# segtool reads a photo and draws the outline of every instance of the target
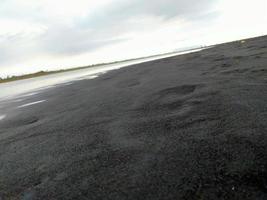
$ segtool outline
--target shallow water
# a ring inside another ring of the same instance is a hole
[[[24,104],[20,106],[18,106],[18,108],[22,108],[30,106],[37,104],[39,104],[44,102],[47,100],[41,100],[39,101],[32,102],[30,103]]]

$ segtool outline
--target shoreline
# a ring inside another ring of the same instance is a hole
[[[131,66],[155,61],[172,57],[198,52],[209,48],[204,48],[202,49],[198,49],[187,51],[167,54],[145,58],[138,59],[111,64],[103,65],[92,67],[79,68],[79,70],[75,69],[76,70],[70,70],[60,73],[51,73],[42,76],[30,77],[23,79],[8,82],[0,84],[0,88],[1,92],[0,95],[0,99],[6,99],[13,98],[24,93],[34,91],[51,87],[69,82],[87,79],[94,79],[107,72]]]
[[[67,69],[54,70],[50,71],[38,71],[38,72],[15,76],[12,76],[4,78],[0,78],[0,84],[5,83],[28,79],[33,78],[50,75],[53,74],[57,74],[67,72],[74,71],[91,68],[96,67],[98,67],[117,64],[122,64],[127,62],[136,61],[143,59],[155,58],[158,57],[166,55],[166,56],[169,55],[173,54],[180,53],[202,49],[209,48],[207,47],[201,47],[197,48],[194,48],[186,50],[181,51],[177,51],[160,54],[149,56],[142,57],[117,61],[106,63],[93,64],[93,65],[79,67],[75,67]]]
[[[0,78],[0,84],[5,83],[28,79],[30,78],[34,78],[44,76],[52,74],[57,74],[72,71],[96,67],[109,65],[116,64],[121,64],[125,62],[128,62],[147,58],[151,58],[159,56],[162,56],[170,54],[181,53],[189,51],[191,51],[199,49],[204,49],[212,47],[217,47],[215,46],[229,44],[235,42],[240,42],[241,44],[246,41],[249,40],[265,37],[267,35],[261,35],[259,36],[255,36],[255,37],[239,39],[240,40],[229,41],[221,43],[210,45],[205,46],[205,45],[198,47],[185,50],[177,51],[154,55],[142,57],[117,61],[112,62],[104,63],[93,64],[88,66],[75,67],[67,69],[54,70],[50,71],[44,71],[42,70],[37,72],[21,75],[16,75],[4,78]]]

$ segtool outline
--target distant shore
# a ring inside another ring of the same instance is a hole
[[[186,50],[181,51],[177,51],[161,54],[143,57],[130,59],[120,61],[116,61],[107,63],[102,63],[90,65],[88,66],[76,67],[68,69],[64,69],[49,71],[41,71],[33,73],[22,75],[7,76],[6,78],[1,78],[0,76],[0,84],[3,83],[5,83],[15,81],[32,78],[41,77],[39,76],[44,76],[52,74],[62,73],[66,72],[79,70],[88,68],[102,66],[114,64],[118,63],[122,63],[126,62],[133,61],[141,59],[150,58],[158,56],[161,56],[174,53],[177,53],[189,51],[204,48],[202,47],[196,47],[198,48],[193,48]]]
[[[0,84],[9,82],[38,77],[53,74],[62,73],[66,72],[79,70],[88,68],[102,66],[114,64],[118,63],[122,63],[126,62],[133,61],[141,59],[157,57],[157,56],[161,56],[174,53],[179,53],[201,49],[211,47],[217,45],[213,45],[209,46],[201,46],[184,50],[179,50],[171,52],[160,54],[150,56],[146,56],[137,58],[129,59],[118,61],[110,62],[106,63],[102,63],[94,64],[86,66],[70,68],[68,69],[64,69],[49,71],[41,71],[33,73],[21,75],[8,76],[5,78],[1,78],[0,76]],[[243,43],[244,42],[248,39],[254,39],[263,37],[265,36],[257,36],[259,37],[250,38],[246,38],[230,42],[223,43],[220,45],[224,44],[228,44],[234,42],[239,42]]]
[[[51,71],[41,71],[34,73],[22,75],[16,76],[9,76],[5,78],[0,78],[0,84],[3,83],[5,83],[20,80],[32,78],[54,74],[66,72],[79,70],[92,67],[102,66],[110,64],[113,64],[117,62],[112,62],[114,63],[108,63],[92,65],[88,66],[72,68],[68,69],[64,69]]]

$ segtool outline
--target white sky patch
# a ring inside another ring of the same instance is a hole
[[[39,1],[33,0],[9,0],[3,3],[5,9],[8,9],[9,13],[16,12],[19,14],[22,13],[26,13],[30,15],[36,15],[41,18],[46,20],[50,18],[56,19],[67,20],[74,19],[78,17],[81,17],[88,14],[88,12],[93,11],[99,7],[103,6],[113,1],[111,0],[101,0],[97,1],[89,0],[77,0],[73,1],[69,0],[70,1],[60,0],[55,1],[53,0],[37,0]]]
[[[2,38],[3,40],[3,37],[9,37],[14,36],[14,37],[18,34],[22,36],[20,37],[33,37],[39,35],[40,35],[46,31],[46,26],[34,23],[27,22],[25,21],[21,21],[13,19],[0,19],[0,23],[1,27],[6,27],[0,29],[0,35]]]
[[[29,103],[19,106],[18,107],[18,108],[22,108],[30,106],[37,104],[39,104],[44,102],[47,100],[39,100],[41,101],[37,101]]]
[[[230,40],[234,40],[248,37],[252,37],[267,34],[267,26],[263,24],[267,24],[267,0],[242,1],[244,0],[221,0],[220,4],[218,4],[220,11],[221,15],[218,21],[218,25],[213,27],[212,31],[213,30],[219,33],[219,41]]]

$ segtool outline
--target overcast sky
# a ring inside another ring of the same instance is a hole
[[[201,45],[206,45],[255,36],[267,34],[267,0],[262,0],[0,0],[0,78],[8,75],[21,74],[45,70],[51,70],[79,66],[156,54]]]

